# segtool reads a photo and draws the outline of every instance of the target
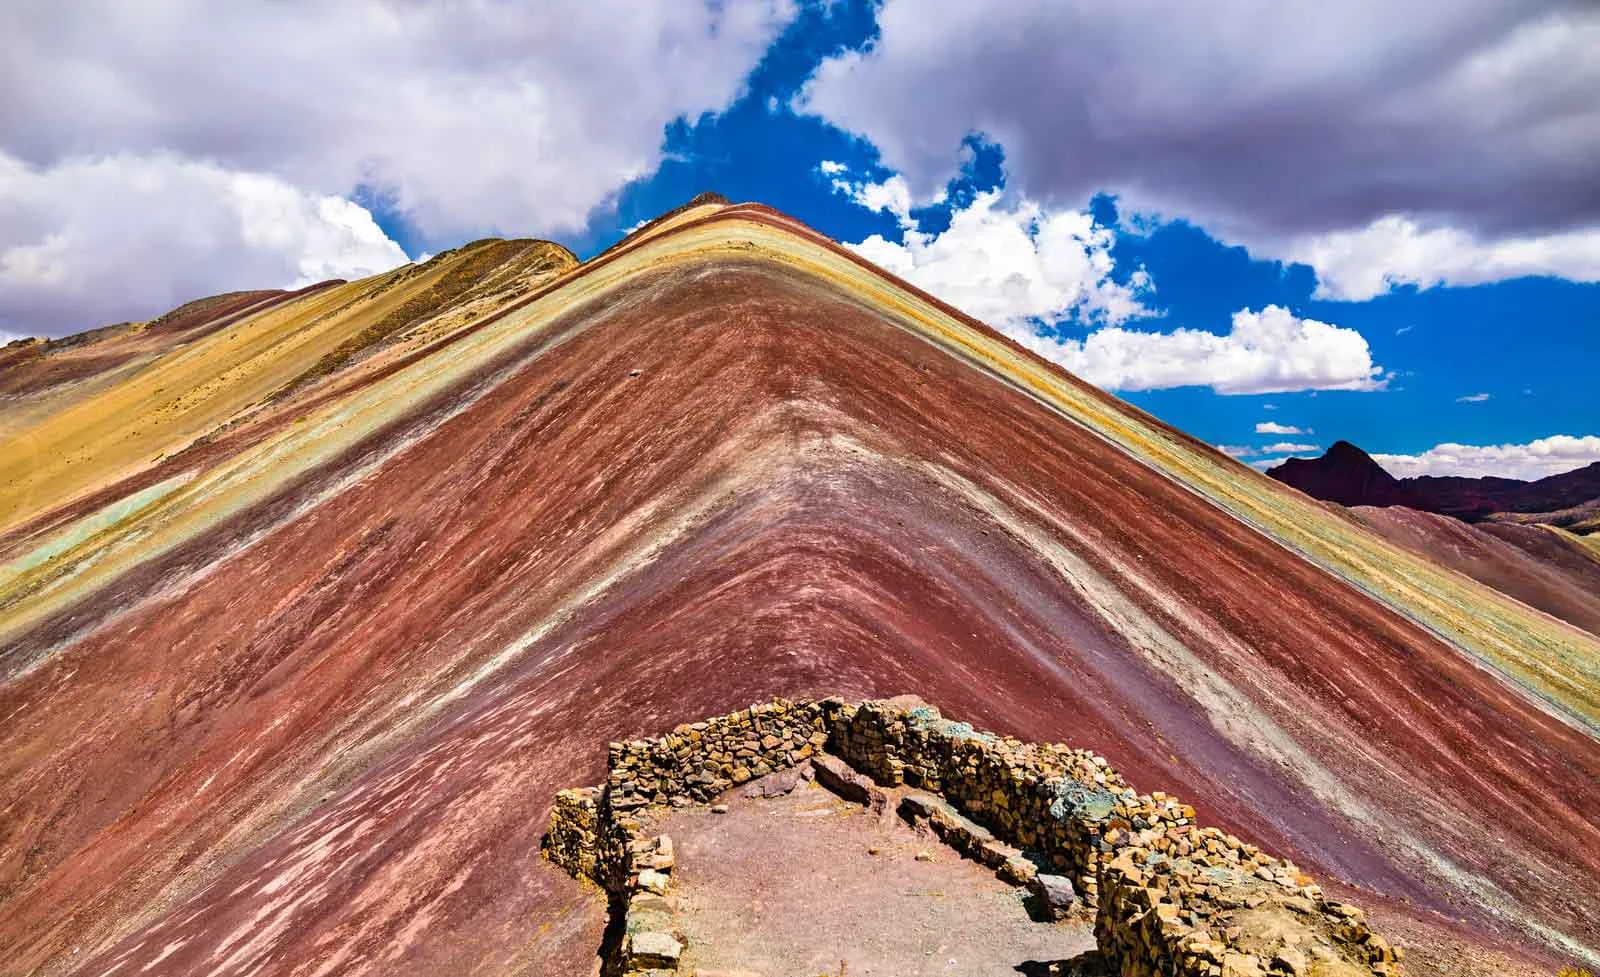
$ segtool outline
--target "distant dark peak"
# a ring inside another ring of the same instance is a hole
[[[1497,477],[1424,476],[1402,479],[1395,478],[1359,447],[1341,439],[1317,459],[1289,459],[1265,473],[1316,498],[1349,506],[1404,506],[1474,522],[1499,512],[1546,513],[1583,504],[1600,496],[1600,463],[1531,482]]]
[[[1342,461],[1347,459],[1376,464],[1367,453],[1351,442],[1342,439],[1334,442],[1324,453],[1323,460],[1338,460]]]
[[[1347,441],[1336,441],[1321,457],[1313,459],[1292,458],[1269,470],[1266,474],[1317,498],[1346,505],[1366,505],[1383,506],[1401,503],[1398,481],[1359,447]]]

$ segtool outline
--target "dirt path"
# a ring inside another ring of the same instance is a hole
[[[803,782],[792,794],[769,800],[728,794],[729,813],[715,814],[702,807],[675,813],[660,825],[678,844],[674,880],[680,900],[679,920],[689,941],[684,966],[708,977],[720,971],[775,977],[869,977],[1011,977],[1052,972],[1049,963],[1066,960],[1094,947],[1092,931],[1086,922],[1038,923],[1028,917],[1020,891],[998,880],[990,870],[961,858],[930,835],[919,834],[891,815],[881,819],[813,784]],[[932,861],[917,861],[918,853],[932,854]]]

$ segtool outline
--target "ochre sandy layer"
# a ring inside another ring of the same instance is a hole
[[[82,401],[32,427],[33,449],[74,464],[9,460],[0,615],[0,973],[317,974],[580,973],[591,964],[604,907],[536,855],[553,791],[600,776],[604,743],[780,695],[882,696],[913,688],[949,712],[1024,739],[1070,741],[1102,752],[1137,782],[1170,785],[1215,822],[1335,878],[1440,911],[1531,953],[1594,954],[1600,886],[1600,647],[1593,637],[1395,544],[1054,369],[769,210],[709,204],[685,210],[575,271],[546,270],[514,287],[441,301],[367,354],[295,383],[382,316],[336,312],[354,291],[395,309],[436,285],[447,268],[332,288],[280,304],[158,361],[84,420]],[[136,423],[151,383],[207,377],[238,361],[251,377],[152,430]],[[219,345],[236,327],[260,352],[236,361]]]
[[[1402,546],[1594,634],[1600,636],[1600,552],[1584,545],[1580,538],[1556,527],[1502,523],[1468,524],[1453,518],[1397,506],[1385,508],[1359,507],[1350,510],[1361,523]]]

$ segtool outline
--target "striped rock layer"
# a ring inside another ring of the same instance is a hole
[[[0,349],[0,873],[0,974],[546,974],[586,972],[605,923],[605,904],[538,855],[556,790],[604,776],[605,745],[779,696],[869,698],[913,689],[948,712],[1008,735],[1093,749],[1134,781],[1171,788],[1211,823],[1339,882],[1547,958],[1595,960],[1600,941],[1600,644],[1594,636],[1394,542],[1066,374],[771,209],[703,200],[655,221],[588,263],[543,242],[483,242],[362,282],[222,297],[162,321],[113,328],[61,347]]]

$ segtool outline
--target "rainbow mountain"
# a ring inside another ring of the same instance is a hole
[[[0,349],[0,974],[546,974],[587,972],[607,919],[604,901],[540,858],[538,844],[556,789],[601,779],[607,743],[780,696],[915,694],[992,730],[1095,749],[1136,782],[1166,786],[1225,829],[1289,856],[1389,914],[1391,931],[1507,953],[1533,967],[1600,954],[1600,640],[1263,475],[1066,373],[777,211],[702,196],[584,263],[548,242],[485,240],[367,280],[208,298],[156,320]]]

